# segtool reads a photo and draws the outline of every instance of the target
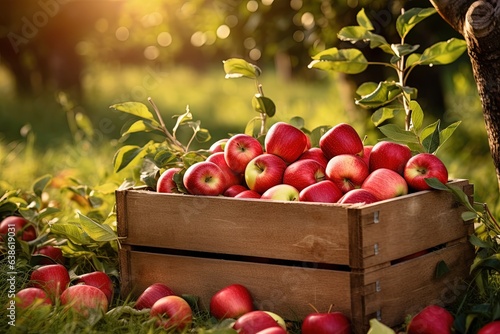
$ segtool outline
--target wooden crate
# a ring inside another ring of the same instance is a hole
[[[136,296],[152,283],[163,282],[180,294],[193,294],[199,296],[201,306],[207,309],[211,295],[231,282],[245,285],[255,298],[257,307],[277,313],[289,320],[299,320],[312,311],[310,304],[325,312],[331,305],[351,318],[355,333],[366,333],[370,319],[377,318],[390,326],[401,324],[405,316],[431,303],[448,304],[454,302],[464,289],[474,252],[467,238],[474,227],[463,222],[460,215],[463,210],[450,193],[439,191],[424,191],[363,206],[293,202],[280,202],[248,199],[156,193],[148,190],[129,189],[116,192],[118,233],[122,240],[120,255],[122,294]],[[472,197],[474,187],[466,180],[456,180],[451,183]],[[436,266],[444,260],[450,271],[442,277],[436,277]],[[404,261],[400,258],[425,250],[426,254]]]

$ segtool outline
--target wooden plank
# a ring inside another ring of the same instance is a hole
[[[192,294],[200,297],[201,308],[208,309],[210,298],[217,291],[225,286],[235,283],[242,284],[248,288],[254,298],[257,308],[272,311],[290,320],[300,320],[313,311],[309,304],[314,305],[318,310],[327,311],[332,304],[334,309],[344,312],[347,316],[351,317],[350,282],[350,272],[339,271],[256,263],[149,253],[130,251],[130,281],[134,282],[134,295],[136,296],[151,284],[161,282],[169,286],[178,294]]]

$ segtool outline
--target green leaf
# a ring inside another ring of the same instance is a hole
[[[490,256],[484,259],[480,260],[476,262],[471,265],[471,272],[473,272],[479,269],[491,269],[497,272],[500,272],[500,254],[497,253]]]
[[[406,68],[409,68],[414,65],[418,65],[417,61],[418,62],[420,60],[421,54],[413,53],[408,56],[406,60]]]
[[[131,125],[122,133],[122,137],[128,134],[140,132],[149,132],[157,130],[158,131],[162,131],[161,126],[157,121],[153,120],[138,120]]]
[[[376,89],[368,95],[365,95],[355,101],[356,104],[366,108],[377,108],[387,104],[397,98],[397,97],[402,91],[401,87],[396,82],[390,81],[384,81],[380,82]]]
[[[435,271],[435,276],[436,278],[440,278],[447,274],[449,271],[450,273],[450,269],[444,260],[442,260],[437,263]]]
[[[416,133],[420,132],[421,126],[422,128],[424,118],[424,114],[422,109],[418,102],[414,100],[412,100],[409,105],[411,110],[412,110],[411,116],[411,120],[413,131],[418,132]]]
[[[174,115],[173,118],[177,118],[176,123],[172,130],[174,134],[175,134],[178,129],[181,125],[191,121],[193,120],[193,116],[191,112],[190,111],[189,106],[186,106],[186,112],[180,115]]]
[[[398,113],[404,110],[403,108],[383,107],[378,109],[372,114],[371,119],[375,126],[378,126],[387,120],[394,118]]]
[[[296,117],[291,118],[289,122],[288,123],[299,129],[304,129],[305,127],[305,121],[302,117],[298,116],[294,116]]]
[[[225,78],[239,78],[244,77],[248,78],[255,79],[260,76],[261,72],[260,68],[242,59],[236,58],[233,58],[223,61],[223,66],[226,74]]]
[[[176,154],[168,150],[159,150],[155,155],[153,159],[153,161],[157,167],[161,168],[165,166],[169,163],[176,160],[177,156]]]
[[[361,97],[362,96],[368,95],[377,89],[378,85],[378,83],[374,82],[364,82],[366,83],[362,83],[358,88],[357,87],[356,94]]]
[[[438,190],[440,190],[450,192],[450,189],[444,184],[436,178],[434,177],[430,177],[432,178],[426,178],[424,179],[427,184],[428,185],[432,188]]]
[[[361,41],[370,43],[370,48],[373,49],[378,47],[383,50],[383,51],[392,55],[394,54],[394,52],[389,44],[383,36],[373,33],[365,27],[359,26],[348,26],[341,29],[338,33],[338,38],[343,41],[347,41],[353,43]]]
[[[125,102],[123,103],[115,104],[110,107],[115,109],[115,110],[131,114],[141,118],[150,120],[154,120],[153,114],[151,113],[145,104],[138,102]]]
[[[424,148],[425,152],[430,153],[434,153],[440,145],[439,126],[439,121],[438,121],[436,126],[431,134],[422,139],[422,145]]]
[[[89,117],[88,117],[84,114],[78,111],[75,115],[75,121],[78,127],[79,128],[83,131],[88,138],[92,138],[94,134],[94,128],[91,121]]]
[[[461,123],[461,121],[458,121],[451,124],[446,128],[440,131],[439,135],[440,139],[439,138],[441,147],[451,136],[457,128]]]
[[[465,222],[477,219],[478,218],[478,214],[476,212],[470,211],[466,211],[461,214],[461,217]]]
[[[47,207],[39,211],[38,216],[39,219],[46,218],[44,217],[50,216],[54,214],[59,213],[61,210],[59,208],[53,207]]]
[[[374,30],[374,28],[370,20],[367,16],[363,7],[358,13],[356,17],[356,20],[359,25],[367,29],[368,30]]]
[[[362,73],[367,67],[368,63],[362,52],[356,49],[344,49],[340,50],[336,48],[330,48],[319,53],[313,57],[314,60],[307,66],[310,68],[315,68],[327,71],[337,71],[350,74]]]
[[[420,57],[418,61],[418,65],[443,65],[448,64],[453,62],[462,55],[467,48],[466,41],[459,39],[453,38],[449,40],[444,42],[439,42],[426,49]]]
[[[401,44],[391,44],[391,47],[397,57],[400,57],[405,56],[412,53],[417,50],[420,46],[419,45]]]
[[[391,328],[380,322],[377,319],[373,318],[374,319],[370,319],[369,324],[370,322],[370,328],[367,333],[368,334],[395,334],[395,331],[391,329]]]
[[[119,172],[124,168],[128,166],[134,159],[140,155],[143,150],[141,147],[134,145],[125,145],[119,149],[115,154],[113,160],[113,164],[115,173]]]
[[[421,140],[422,140],[434,133],[436,128],[439,127],[440,122],[439,120],[435,122],[431,124],[430,124],[423,129],[422,130],[420,133]]]
[[[47,174],[35,180],[32,187],[33,191],[34,192],[36,196],[40,197],[42,194],[47,185],[51,182],[52,178],[52,176]]]
[[[93,240],[99,242],[106,242],[116,240],[119,238],[114,231],[109,227],[111,226],[101,224],[80,213],[79,214],[79,219],[80,225],[83,231]]]
[[[211,138],[211,134],[210,134],[209,130],[208,130],[204,128],[199,128],[196,132],[196,138],[197,142],[202,143],[208,142]]]
[[[397,18],[396,23],[396,28],[401,38],[404,38],[414,26],[426,18],[436,13],[436,10],[432,7],[428,8],[413,8],[408,10]]]
[[[328,126],[321,126],[314,128],[311,132],[309,136],[310,136],[311,144],[312,147],[318,147],[320,138],[328,131],[330,127]]]
[[[84,234],[82,230],[77,224],[73,223],[56,223],[50,226],[51,232],[64,237],[70,240],[73,244],[81,245],[90,244],[92,241],[85,232]]]
[[[471,234],[469,238],[470,243],[475,246],[478,247],[488,249],[492,247],[494,245],[490,242],[484,241],[477,237],[476,235],[472,234]]]
[[[389,125],[385,125],[378,128],[381,132],[391,140],[396,142],[405,143],[418,143],[418,139],[414,133],[410,131],[407,131],[402,129],[398,126],[394,124],[387,124]]]
[[[255,94],[253,98],[252,99],[252,103],[253,109],[257,112],[262,114],[266,114],[269,118],[274,116],[276,111],[276,107],[273,101],[270,99],[260,94]]]
[[[247,123],[245,128],[244,133],[251,136],[254,136],[254,132],[258,129],[260,128],[260,124],[261,118],[257,116],[258,117],[255,117],[248,122]],[[257,123],[257,127],[256,125]]]

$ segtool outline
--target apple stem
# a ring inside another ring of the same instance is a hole
[[[318,309],[311,303],[308,303],[309,306],[317,313],[319,313]]]

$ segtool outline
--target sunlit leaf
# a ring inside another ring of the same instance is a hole
[[[170,151],[165,149],[166,150],[161,150],[156,153],[153,159],[153,162],[160,168],[164,167],[165,166],[169,163],[176,160],[177,156],[176,154]]]
[[[274,103],[271,99],[264,96],[260,94],[255,94],[252,99],[252,103],[253,109],[257,112],[262,114],[266,114],[269,118],[274,116],[276,111],[276,107]]]
[[[432,188],[438,190],[440,190],[450,192],[450,189],[444,184],[436,178],[434,177],[430,178],[426,178],[424,179],[427,184],[428,185]]]
[[[396,332],[389,327],[379,321],[375,318],[371,319],[370,318],[369,325],[370,323],[370,328],[367,333],[368,334],[395,334]]]
[[[437,12],[432,6],[428,8],[413,8],[408,10],[397,18],[396,23],[396,28],[401,38],[405,37],[413,27],[426,18]]]
[[[362,8],[358,13],[356,17],[356,20],[359,25],[367,29],[368,30],[374,30],[374,28],[370,20],[366,14],[364,8]]]
[[[199,128],[197,132],[196,133],[196,139],[199,143],[203,143],[207,142],[211,139],[211,135],[208,129],[203,128]]]
[[[114,108],[116,110],[134,115],[138,117],[150,120],[154,120],[153,114],[151,113],[145,104],[138,102],[125,102],[123,103],[115,104],[111,106],[110,107],[110,108]]]
[[[44,218],[55,214],[60,212],[61,211],[59,208],[53,207],[47,207],[39,211],[38,216],[39,219],[43,219]]]
[[[35,180],[32,187],[33,191],[34,192],[36,196],[40,197],[42,194],[47,185],[51,182],[52,178],[52,176],[47,174],[47,175],[42,176]]]
[[[232,58],[227,60],[223,61],[223,66],[226,74],[226,78],[237,78],[244,77],[254,79],[260,76],[261,72],[260,68],[242,59],[236,58]]]
[[[261,118],[259,117],[254,117],[248,122],[247,123],[245,127],[244,133],[251,136],[254,136],[256,129],[258,129],[260,126]]]
[[[422,145],[427,153],[434,153],[440,145],[440,138],[439,134],[440,130],[439,125],[439,120],[434,128],[434,131],[424,138],[421,139],[422,143]]]
[[[122,136],[133,133],[142,132],[149,132],[157,130],[157,131],[161,131],[161,127],[159,123],[157,121],[153,120],[138,120],[132,124],[123,132]]]
[[[314,128],[310,133],[311,146],[314,147],[318,147],[320,138],[328,131],[330,127],[326,126],[321,126]]]
[[[79,129],[80,129],[84,132],[86,136],[90,138],[93,137],[94,133],[94,128],[92,123],[89,117],[84,114],[80,112],[75,113],[75,121]]]
[[[52,233],[60,235],[70,240],[74,243],[78,245],[83,245],[91,243],[92,241],[87,234],[83,232],[79,225],[72,223],[57,223],[52,225],[51,225],[50,229]]]
[[[447,127],[445,129],[441,130],[439,134],[440,138],[440,146],[442,146],[451,136],[455,131],[457,128],[461,123],[461,121],[458,121],[451,124]]]
[[[423,111],[420,105],[417,101],[413,100],[409,102],[409,105],[412,112],[411,115],[411,121],[413,130],[418,133],[423,125],[424,115]]]
[[[394,124],[388,124],[378,128],[383,134],[393,141],[403,143],[418,143],[418,139],[414,133],[413,132],[404,130],[398,126]]]
[[[397,83],[392,81],[384,81],[380,82],[376,89],[368,95],[365,95],[355,101],[356,104],[366,108],[377,108],[387,104],[395,99],[402,91],[401,86],[397,85]]]
[[[360,41],[369,42],[372,49],[377,48],[377,47],[383,50],[383,51],[392,55],[394,54],[394,52],[389,44],[383,36],[373,33],[366,28],[361,26],[348,26],[341,29],[338,33],[338,38],[343,41],[347,41],[353,43],[353,44]]]
[[[418,61],[419,65],[443,65],[448,64],[453,62],[462,55],[465,50],[466,52],[467,46],[465,41],[460,39],[453,38],[443,42],[439,42],[424,50]]]
[[[80,225],[83,231],[93,240],[99,242],[104,242],[111,241],[119,239],[117,235],[110,227],[111,226],[101,224],[80,213],[79,218]]]
[[[419,45],[401,44],[391,44],[391,48],[394,52],[397,57],[400,57],[405,56],[412,53],[417,50],[420,46]]]
[[[127,166],[136,158],[140,155],[143,149],[141,147],[134,145],[125,145],[116,151],[113,160],[114,172],[118,172]]]
[[[413,53],[406,58],[406,67],[408,68],[415,64],[418,64],[419,59],[420,61],[421,54]]]
[[[469,237],[469,240],[472,245],[482,248],[490,248],[494,245],[489,241],[486,241],[482,240],[475,235],[473,234],[472,233]]]
[[[486,258],[473,263],[471,266],[471,272],[473,272],[479,268],[484,269],[482,268],[487,268],[493,270],[497,272],[500,272],[500,254],[498,253],[490,256]]]
[[[361,97],[362,96],[368,95],[374,91],[375,91],[379,84],[375,82],[364,82],[357,88],[356,93],[357,95]]]
[[[401,108],[383,107],[378,109],[372,114],[371,119],[375,126],[378,126],[387,120],[394,118],[397,114],[403,110],[405,110]]]
[[[181,125],[185,123],[193,120],[193,116],[191,112],[190,111],[189,106],[186,106],[186,112],[180,115],[174,115],[173,118],[176,118],[176,123],[172,130],[174,134],[175,134],[177,130]]]
[[[362,52],[356,49],[344,49],[330,48],[319,53],[313,57],[314,60],[307,66],[310,68],[315,68],[327,71],[337,71],[350,74],[362,73],[367,67],[368,63]]]

